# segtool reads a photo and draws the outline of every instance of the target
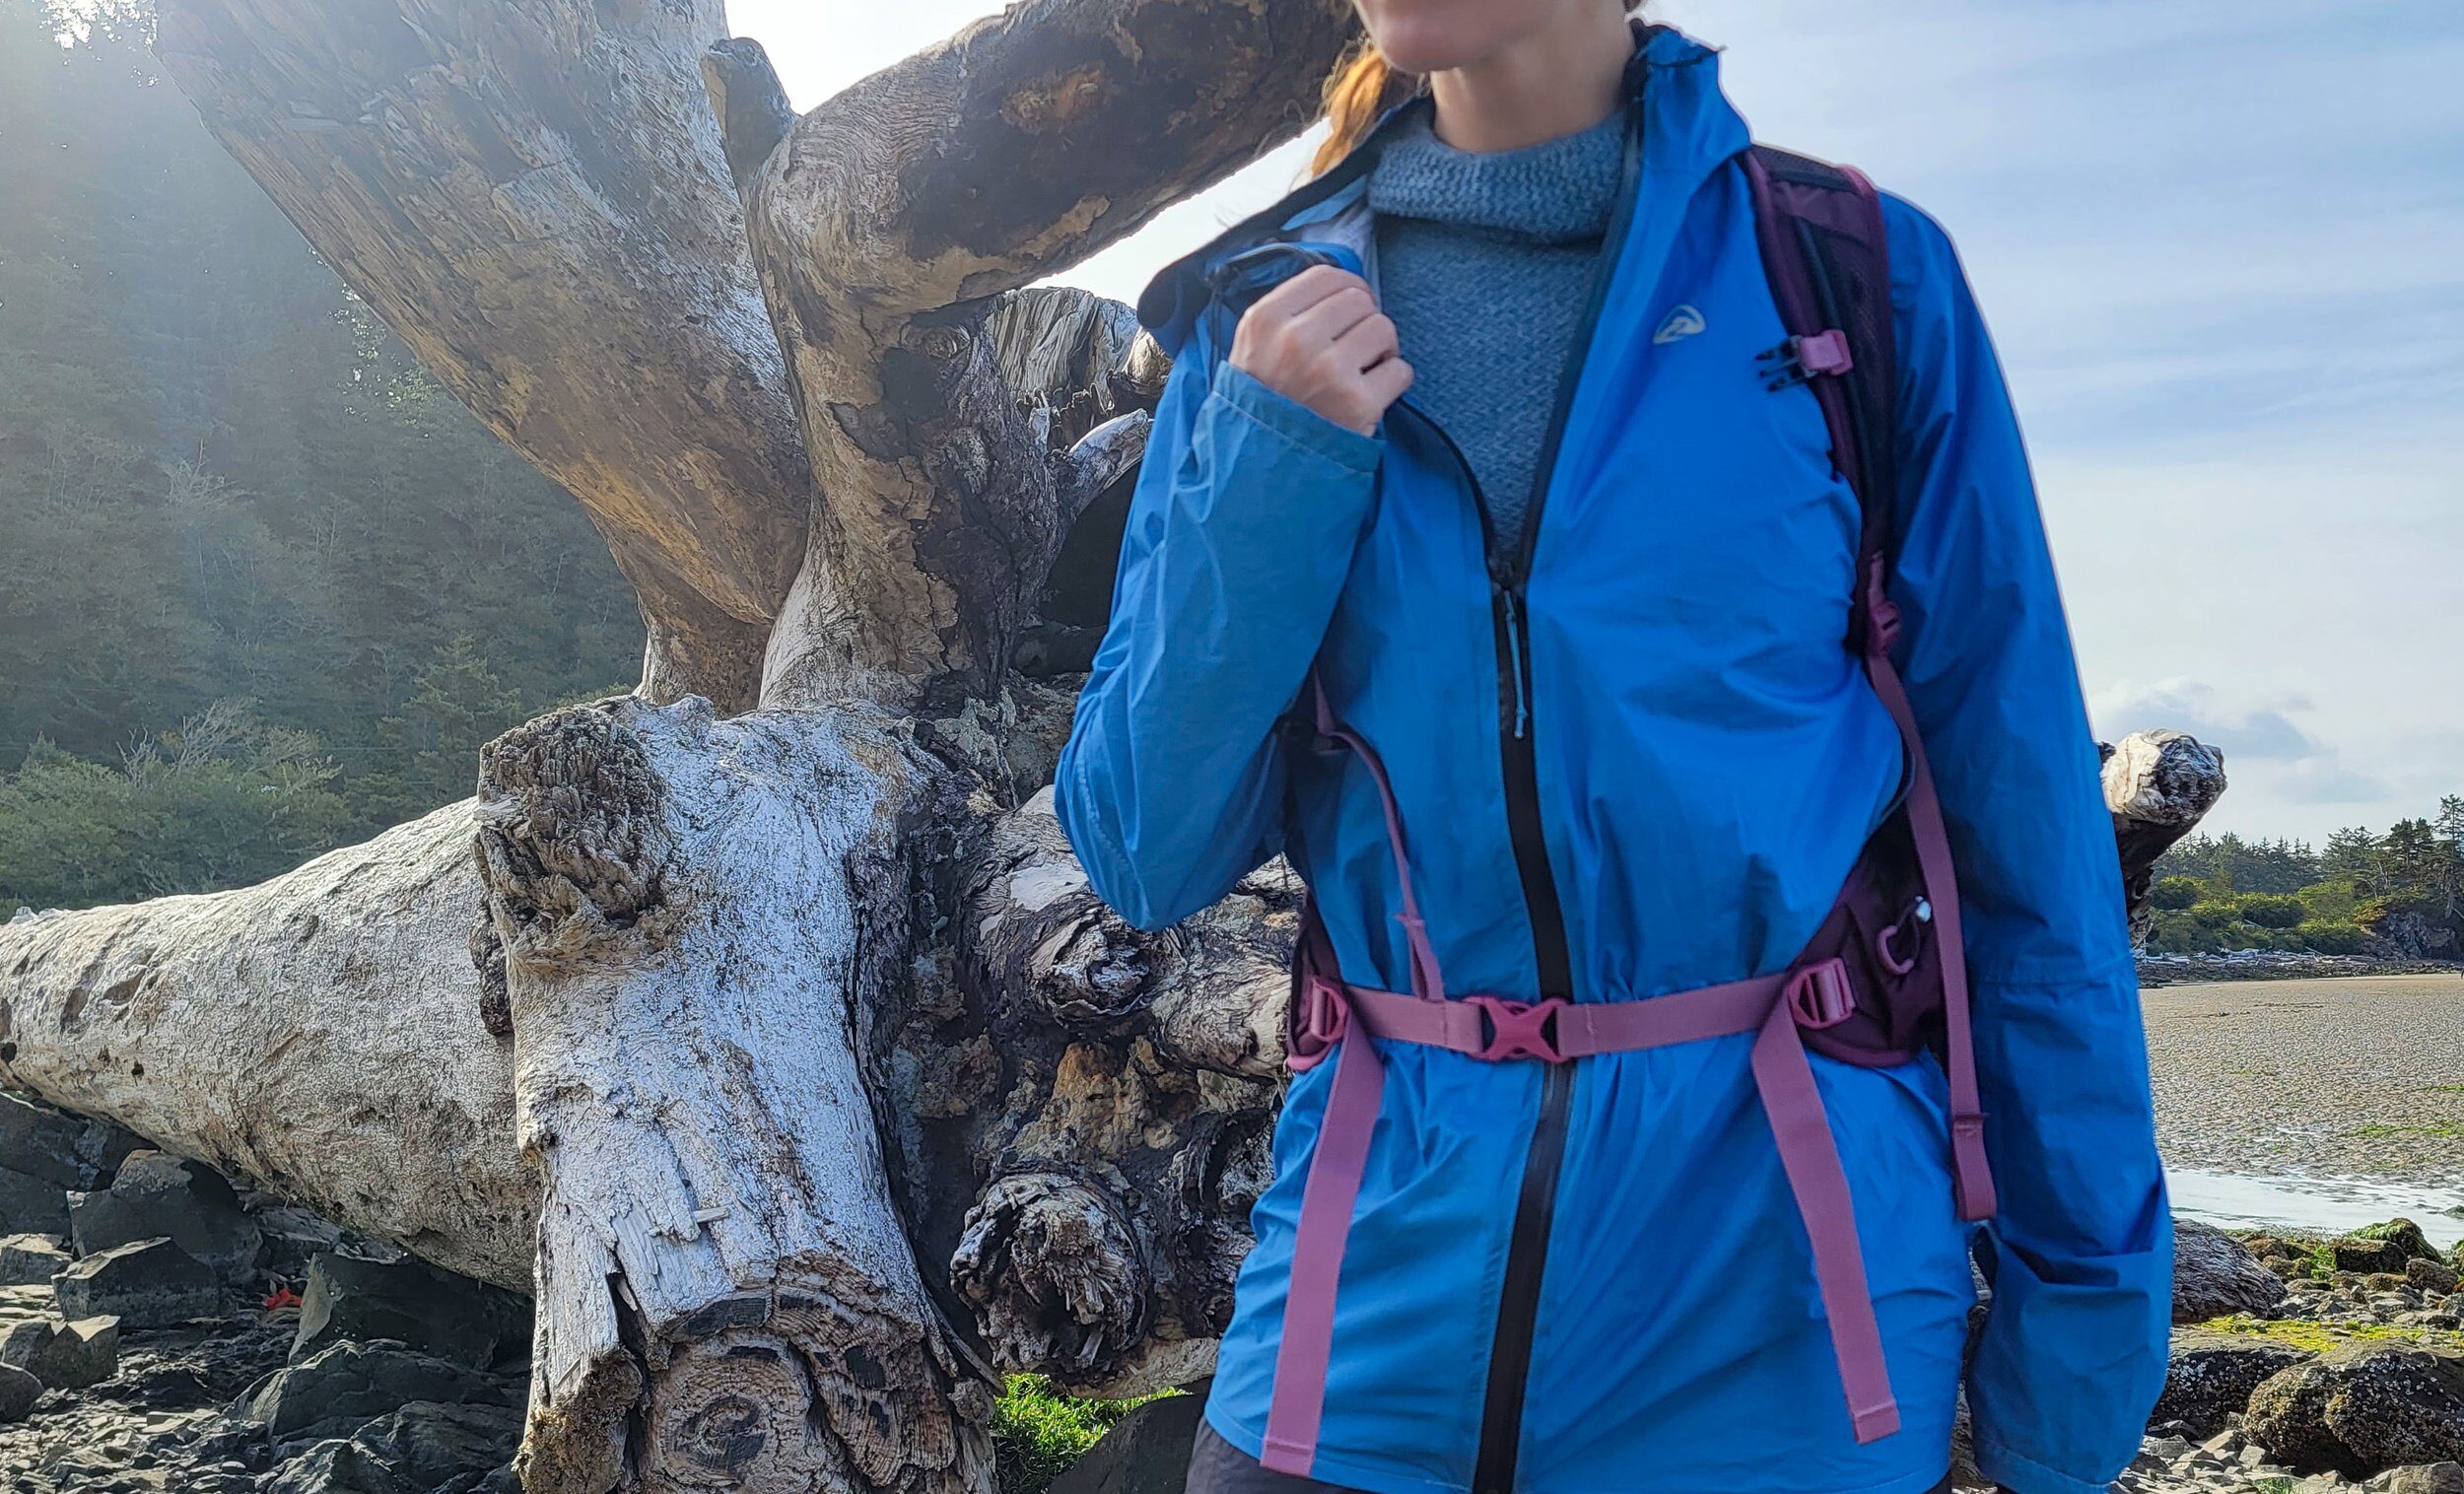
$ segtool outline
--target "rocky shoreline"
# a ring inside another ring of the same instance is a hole
[[[527,1393],[529,1304],[230,1185],[206,1166],[146,1149],[124,1134],[0,1095],[0,1490],[8,1494],[518,1494],[512,1467]],[[2464,1265],[2403,1220],[2333,1239],[2228,1234],[2185,1219],[2176,1227],[2175,1329],[2167,1382],[2139,1458],[2113,1488],[2127,1494],[2180,1489],[2238,1494],[2464,1494]],[[1049,1494],[1175,1494],[1181,1487],[1192,1397],[1141,1405],[1052,1483]]]
[[[2188,984],[2244,981],[2327,980],[2360,977],[2421,976],[2453,976],[2464,981],[2464,966],[2450,961],[2315,954],[2251,949],[2208,954],[2140,955],[2137,980],[2143,988]]]

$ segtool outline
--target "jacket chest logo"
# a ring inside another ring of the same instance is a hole
[[[1669,344],[1700,333],[1706,329],[1706,321],[1701,311],[1690,304],[1681,304],[1672,309],[1652,338],[1654,345]]]

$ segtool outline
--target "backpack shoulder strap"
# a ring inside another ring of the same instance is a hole
[[[1858,574],[1860,587],[1879,587],[1886,580],[1891,549],[1890,516],[1895,487],[1894,450],[1897,364],[1890,307],[1887,238],[1879,197],[1871,181],[1856,170],[1757,144],[1744,154],[1764,266],[1789,339],[1767,356],[1775,386],[1810,380],[1823,410],[1833,442],[1833,461],[1857,494],[1863,518]],[[1854,608],[1852,630],[1861,636],[1869,607]]]
[[[1773,389],[1808,382],[1819,401],[1832,441],[1833,462],[1857,494],[1863,519],[1848,641],[1903,738],[1908,824],[1941,945],[1942,991],[1954,1185],[1960,1218],[1974,1222],[1994,1215],[1997,1203],[1983,1139],[1984,1120],[1974,1057],[1959,902],[1947,826],[1912,706],[1889,653],[1900,623],[1887,591],[1893,545],[1889,518],[1895,493],[1896,363],[1890,308],[1886,231],[1877,190],[1860,171],[1756,145],[1744,154],[1765,269],[1788,338],[1764,356]]]

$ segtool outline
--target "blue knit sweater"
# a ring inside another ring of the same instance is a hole
[[[1461,152],[1436,138],[1425,110],[1380,153],[1369,181],[1382,307],[1398,325],[1401,350],[1415,372],[1413,394],[1465,450],[1488,503],[1496,545],[1508,549],[1518,543],[1561,373],[1572,348],[1616,192],[1623,117],[1616,112],[1587,130],[1498,154]]]

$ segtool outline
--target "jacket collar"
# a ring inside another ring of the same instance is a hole
[[[1719,89],[1717,52],[1670,27],[1636,25],[1637,49],[1624,75],[1627,100],[1644,110],[1643,167],[1651,198],[1666,202],[1673,187],[1685,196],[1722,164],[1750,144],[1745,124]],[[1276,238],[1298,237],[1313,225],[1349,212],[1363,195],[1368,169],[1406,115],[1433,107],[1425,94],[1394,105],[1378,118],[1355,147],[1325,171],[1162,268],[1139,296],[1136,314],[1170,354],[1178,356],[1210,298],[1206,273],[1234,253]]]

